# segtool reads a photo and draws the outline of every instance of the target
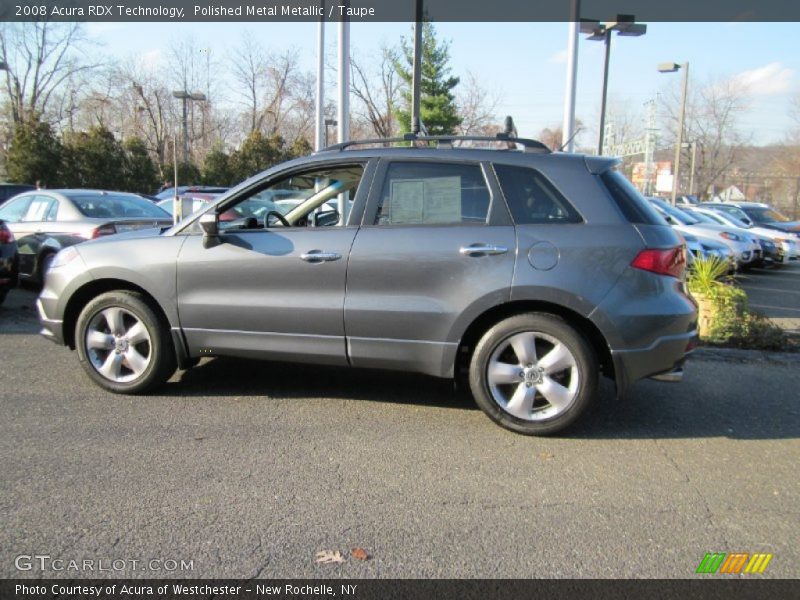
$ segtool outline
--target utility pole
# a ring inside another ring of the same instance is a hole
[[[646,104],[648,108],[648,118],[647,127],[645,133],[645,150],[644,154],[645,170],[645,177],[644,194],[648,196],[653,195],[654,163],[654,154],[656,142],[656,103],[655,99],[651,99]]]

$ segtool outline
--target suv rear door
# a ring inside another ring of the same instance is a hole
[[[465,161],[381,159],[361,226],[356,236],[350,255],[345,303],[345,329],[351,365],[415,370],[441,376],[451,376],[458,341],[466,326],[484,310],[508,300],[515,259],[515,233],[508,213],[485,163]]]

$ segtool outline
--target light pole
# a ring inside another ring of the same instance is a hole
[[[689,65],[688,61],[682,64],[669,62],[658,64],[658,71],[662,73],[669,73],[684,69],[682,86],[681,103],[675,148],[671,201],[672,206],[676,206],[682,140],[683,136],[687,96]]]
[[[571,0],[570,19],[568,34],[564,112],[562,128],[562,147],[568,152],[574,152],[575,122],[575,108],[577,77],[578,44],[580,25],[579,19],[580,7],[580,0]]]
[[[580,28],[582,33],[592,34],[586,39],[593,41],[605,41],[605,53],[603,79],[598,147],[597,154],[602,156],[604,143],[606,110],[611,43],[611,35],[613,31],[617,31],[618,36],[637,37],[644,35],[647,29],[647,24],[636,23],[634,15],[617,15],[617,20],[604,23],[600,23],[596,21],[582,21]]]
[[[189,160],[188,127],[188,102],[193,101],[206,101],[206,95],[200,92],[189,93],[187,90],[180,90],[178,91],[173,91],[173,97],[182,100],[182,116],[183,150],[183,162],[188,164]]]
[[[326,118],[324,121],[324,143],[323,147],[327,147],[329,143],[329,136],[328,127],[332,126],[335,127],[339,124],[337,122],[335,119]]]

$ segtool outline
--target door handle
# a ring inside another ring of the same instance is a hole
[[[334,252],[326,252],[318,250],[312,250],[302,254],[299,257],[306,262],[315,263],[335,261],[341,259],[341,254]]]
[[[508,253],[508,248],[504,246],[483,244],[473,244],[469,246],[462,246],[459,251],[461,255],[471,257],[477,257],[489,255],[496,255]]]

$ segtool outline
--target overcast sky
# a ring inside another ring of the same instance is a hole
[[[781,141],[792,122],[789,113],[792,97],[800,94],[800,47],[796,23],[650,23],[645,37],[613,38],[608,96],[612,105],[626,104],[631,112],[643,112],[643,104],[680,80],[680,74],[660,74],[655,70],[658,62],[690,62],[690,84],[730,78],[749,86],[752,94],[748,110],[741,118],[742,129],[753,135],[753,142],[763,144]],[[513,115],[521,136],[536,136],[542,128],[560,125],[563,113],[567,23],[437,23],[439,38],[450,41],[453,73],[465,77],[469,71],[488,89],[499,95],[498,116]],[[122,58],[139,56],[156,65],[165,60],[172,40],[193,38],[198,47],[210,48],[216,59],[225,59],[246,30],[261,39],[266,48],[278,51],[292,47],[298,48],[304,68],[313,72],[316,62],[316,23],[87,23],[87,31],[110,55]],[[579,68],[577,114],[590,128],[579,139],[580,145],[593,146],[596,136],[602,80],[603,44],[582,38],[579,45]],[[364,60],[377,55],[382,44],[393,45],[411,32],[411,24],[399,23],[352,24],[351,37],[353,54]],[[326,26],[329,64],[335,63],[336,24]]]

